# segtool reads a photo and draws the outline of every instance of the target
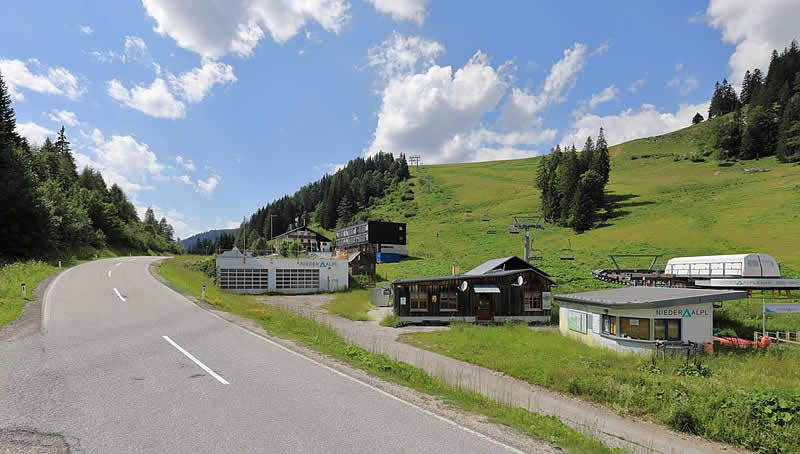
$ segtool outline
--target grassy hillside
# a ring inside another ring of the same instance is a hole
[[[797,275],[800,265],[800,166],[780,164],[773,158],[735,163],[695,162],[710,147],[713,124],[705,122],[667,135],[637,140],[611,147],[612,161],[611,179],[607,187],[608,199],[612,202],[611,217],[599,227],[578,236],[569,229],[549,225],[534,234],[534,247],[542,250],[543,259],[537,264],[559,281],[559,292],[578,291],[605,286],[589,276],[592,269],[610,266],[609,253],[662,253],[661,264],[673,256],[747,252],[754,251],[772,254],[784,265],[784,274]],[[523,255],[523,236],[508,233],[512,214],[538,213],[541,200],[533,182],[540,158],[478,163],[423,166],[412,170],[413,177],[384,199],[381,205],[372,209],[372,217],[408,222],[409,253],[413,258],[400,263],[379,265],[378,272],[385,281],[403,277],[449,274],[452,262],[457,262],[463,272],[489,258],[512,254]],[[575,261],[559,260],[570,240],[572,245]],[[744,168],[766,168],[769,172],[745,173]],[[497,235],[486,234],[488,224],[497,228]],[[431,180],[429,193],[426,182],[428,176]]]

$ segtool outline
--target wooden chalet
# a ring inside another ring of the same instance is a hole
[[[515,320],[527,322],[550,322],[551,286],[555,284],[548,274],[515,256],[490,260],[461,275],[396,280],[392,284],[394,292],[393,312],[403,323],[437,323],[457,321],[476,322],[501,322]]]

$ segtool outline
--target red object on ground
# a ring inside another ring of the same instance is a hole
[[[741,338],[731,337],[724,337],[714,336],[713,339],[714,342],[718,342],[722,345],[736,347],[753,347],[754,343],[753,341]]]

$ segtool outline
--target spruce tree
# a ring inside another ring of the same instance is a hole
[[[342,228],[347,226],[351,223],[353,214],[353,208],[351,203],[347,196],[344,196],[341,200],[338,206],[337,211],[337,228]]]
[[[594,170],[602,177],[603,185],[608,183],[610,176],[610,157],[607,142],[604,135],[604,129],[600,127],[600,129],[593,157],[593,161],[590,169]]]
[[[692,124],[698,124],[704,121],[704,117],[698,112],[693,118],[692,120]]]
[[[752,94],[752,76],[749,70],[746,70],[743,79],[741,91],[740,96],[742,105],[746,105],[750,103],[751,98]]]
[[[595,146],[592,140],[591,136],[588,136],[584,144],[580,157],[580,161],[579,173],[581,174],[590,168],[592,164]]]

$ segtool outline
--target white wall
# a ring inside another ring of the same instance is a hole
[[[606,313],[605,308],[559,301],[559,330],[564,335],[591,345],[602,346],[613,350],[625,352],[647,353],[653,351],[655,347],[653,342],[642,342],[637,340],[617,338],[602,334],[602,316]],[[713,342],[713,303],[702,303],[700,304],[690,304],[666,308],[608,310],[608,315],[622,317],[645,318],[651,319],[650,332],[652,338],[654,333],[653,319],[681,319],[681,337],[683,342],[694,342],[700,344]],[[588,320],[586,334],[571,330],[568,323],[569,311],[585,314]]]
[[[348,279],[348,266],[347,259],[329,258],[247,258],[246,262],[239,258],[220,257],[216,261],[217,268],[237,268],[260,269],[267,268],[269,272],[269,291],[284,293],[306,293],[334,291],[347,289],[349,284]],[[290,289],[277,289],[276,269],[318,269],[320,278],[319,288]],[[228,290],[235,293],[244,293],[244,291],[236,290]]]

